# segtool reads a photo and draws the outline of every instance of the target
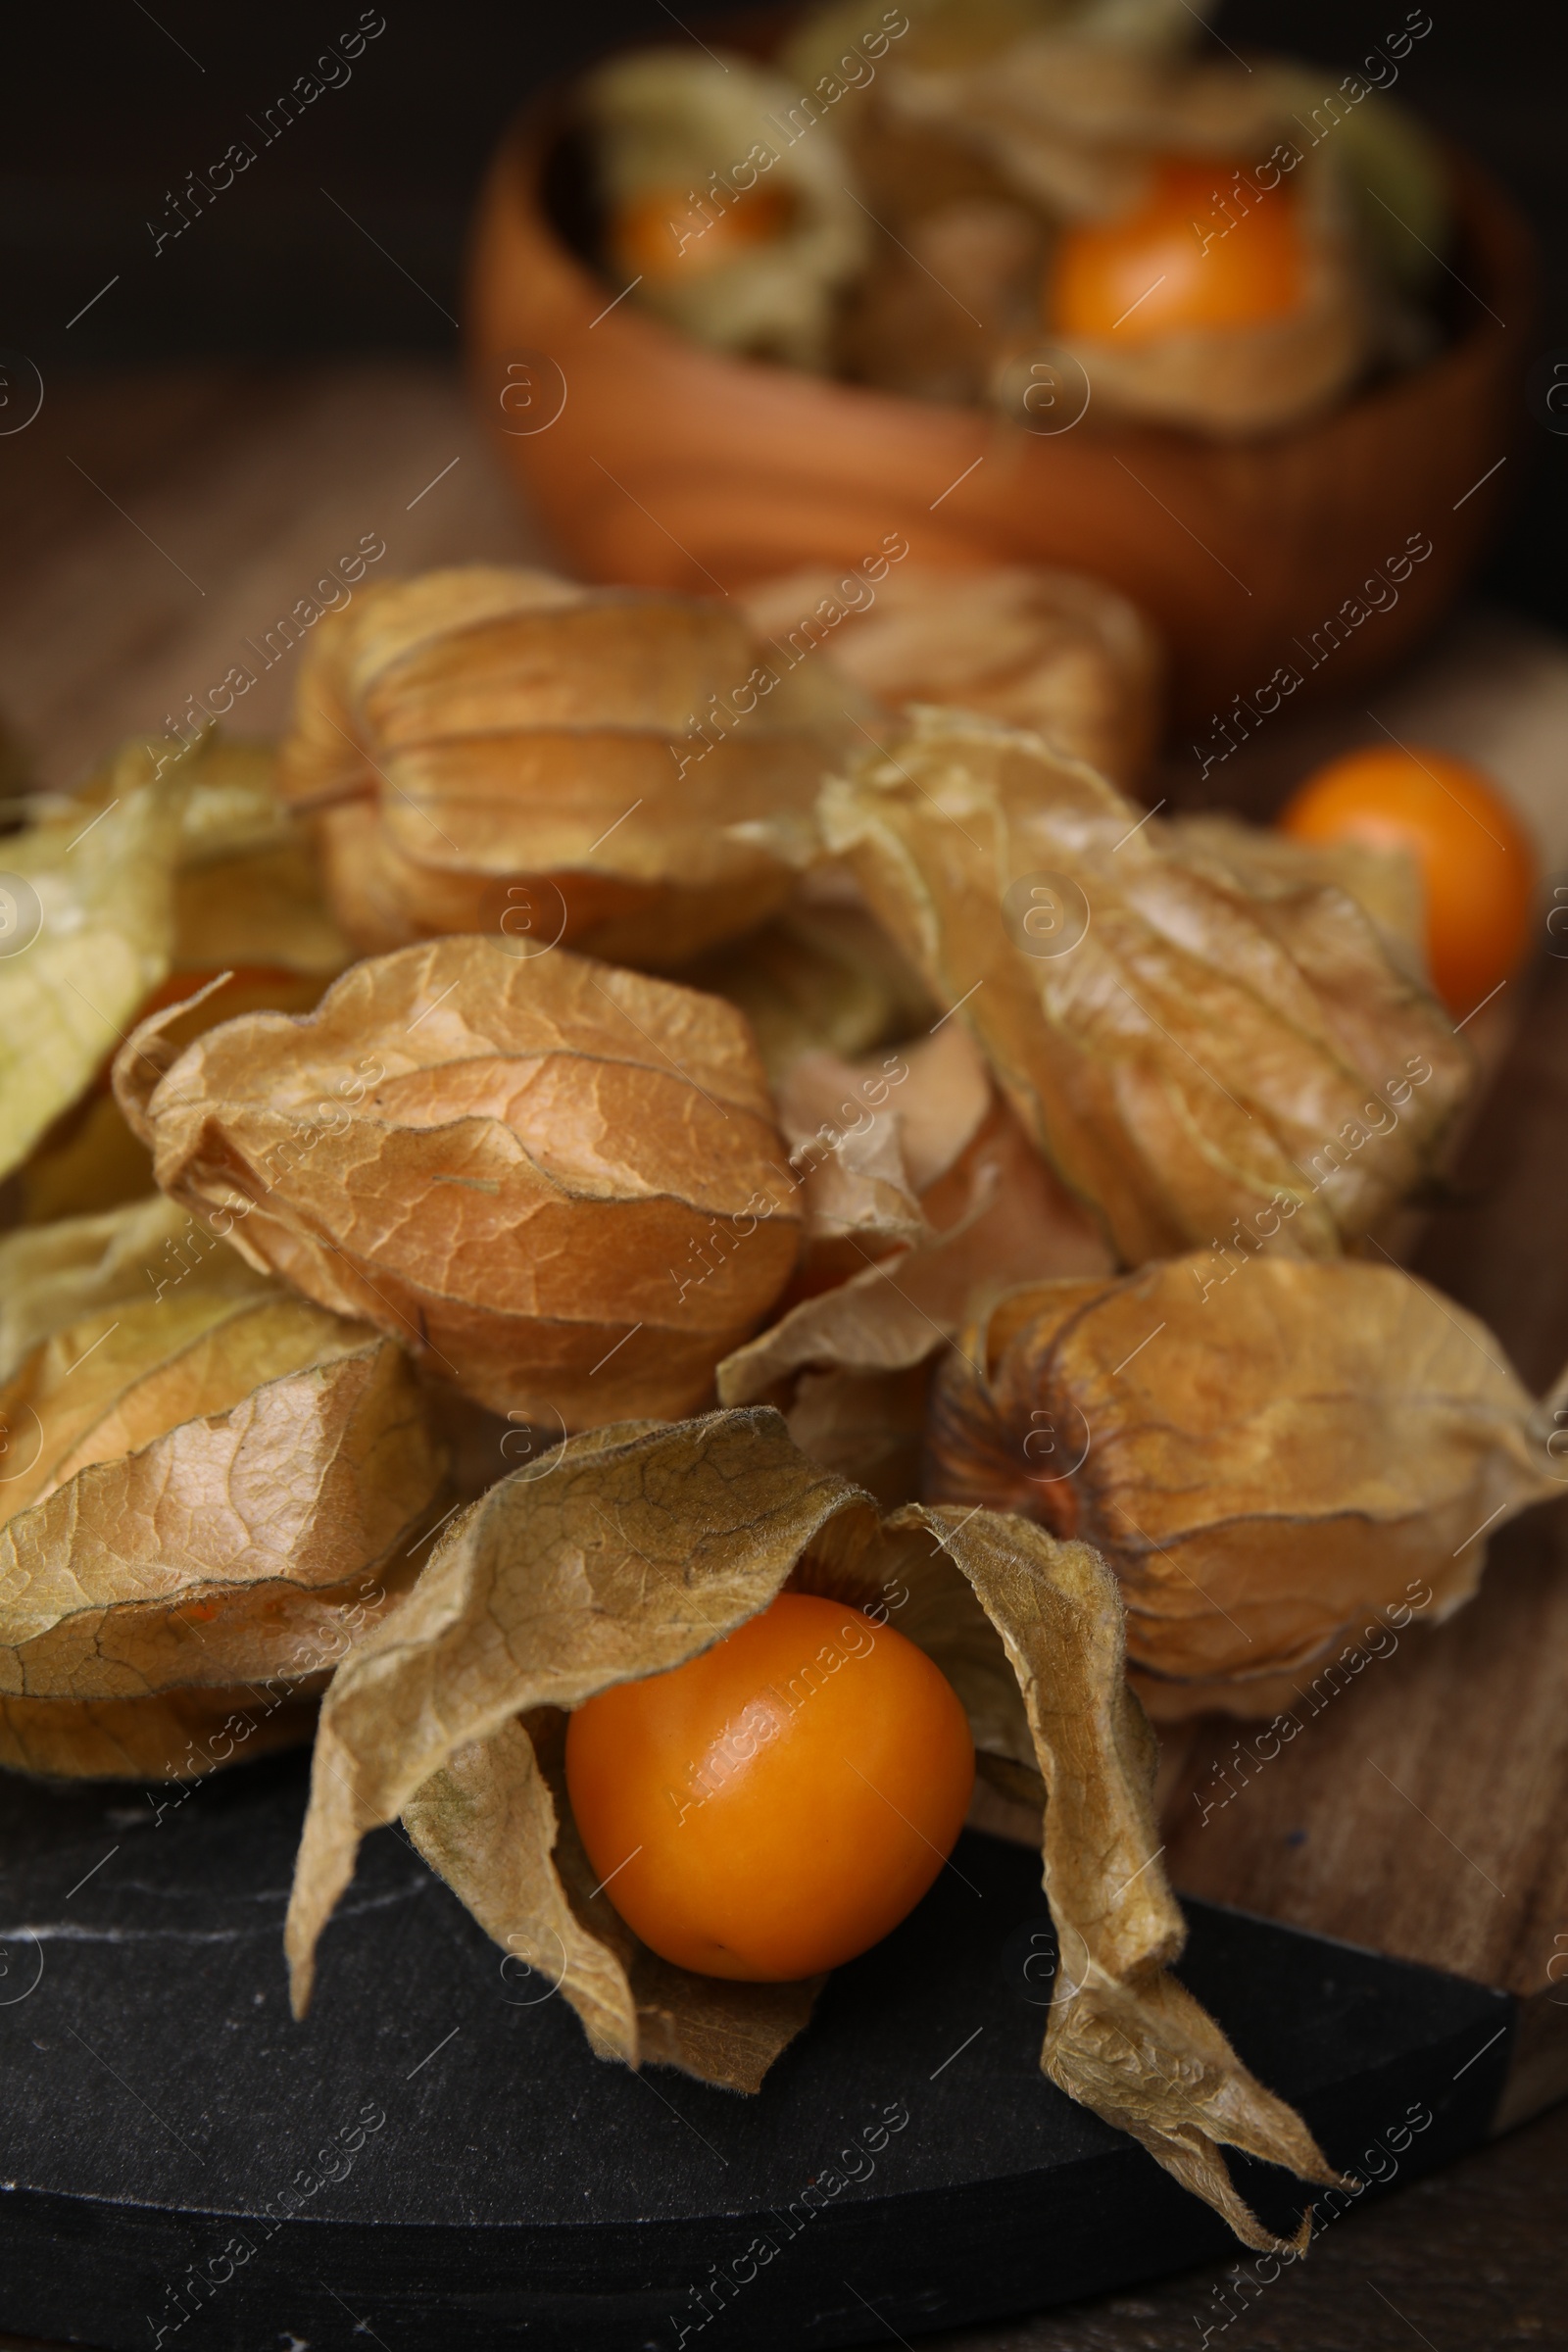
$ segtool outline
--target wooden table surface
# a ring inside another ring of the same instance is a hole
[[[489,461],[453,371],[440,362],[401,361],[281,368],[205,366],[48,384],[37,420],[0,443],[0,713],[29,747],[40,782],[66,786],[122,734],[156,731],[243,662],[332,563],[370,533],[386,543],[373,577],[448,562],[549,560]],[[1209,1724],[1166,1736],[1163,1788],[1168,1856],[1178,1886],[1379,1948],[1449,1967],[1534,1997],[1518,2107],[1568,2092],[1568,1980],[1552,1991],[1553,1955],[1568,1952],[1568,1513],[1533,1512],[1498,1542],[1481,1599],[1444,1630],[1412,1634],[1222,1810],[1201,1808],[1236,1732]],[[1310,2257],[1224,2328],[1223,2266],[1097,2304],[939,2340],[949,2352],[1154,2352],[1210,2339],[1276,2352],[1568,2343],[1568,2235],[1562,2227],[1568,2106],[1547,2114],[1443,2176],[1342,2219]],[[1451,1201],[1430,1220],[1417,1264],[1491,1323],[1527,1380],[1543,1387],[1568,1355],[1568,1251],[1560,1244],[1568,1146],[1568,964],[1545,960],[1519,996],[1511,1057],[1460,1161]],[[298,649],[262,667],[233,716],[242,732],[273,733],[287,720]]]

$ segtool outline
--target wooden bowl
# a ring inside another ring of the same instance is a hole
[[[858,564],[895,531],[907,540],[912,560],[955,568],[1023,561],[1088,571],[1130,594],[1164,631],[1173,652],[1173,721],[1203,736],[1238,695],[1250,702],[1283,665],[1298,672],[1306,695],[1345,692],[1392,664],[1451,604],[1508,488],[1507,458],[1523,426],[1522,379],[1534,283],[1529,234],[1510,205],[1474,166],[1456,158],[1458,222],[1449,341],[1430,364],[1383,380],[1307,423],[1264,439],[1228,443],[1087,413],[1072,429],[1043,435],[977,411],[910,399],[717,353],[686,338],[606,285],[562,229],[585,195],[568,94],[523,115],[506,136],[481,194],[471,250],[466,321],[476,392],[501,457],[575,570],[589,578],[711,593],[809,564]],[[1371,591],[1383,608],[1356,623],[1343,608],[1411,543],[1431,548],[1398,583]]]

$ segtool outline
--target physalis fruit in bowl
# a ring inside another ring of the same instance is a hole
[[[1238,219],[1217,211],[1216,199],[1231,171],[1222,160],[1167,158],[1156,164],[1147,190],[1127,211],[1071,224],[1058,239],[1045,287],[1047,322],[1063,335],[1119,336],[1126,342],[1146,342],[1175,331],[1251,327],[1298,311],[1306,294],[1306,255],[1296,192],[1284,184]]]

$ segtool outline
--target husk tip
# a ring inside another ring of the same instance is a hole
[[[290,2008],[294,2022],[303,2022],[309,2012],[314,1986],[314,1967],[301,1964],[291,1968],[289,1977]]]

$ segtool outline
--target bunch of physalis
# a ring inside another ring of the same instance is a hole
[[[374,1330],[328,1312],[237,1256],[220,1239],[226,1219],[201,1220],[153,1189],[150,1156],[119,1111],[106,1065],[134,1020],[164,1006],[182,1035],[201,1019],[176,1009],[227,960],[226,1004],[305,1010],[351,954],[318,883],[315,855],[275,794],[270,754],[208,740],[188,749],[131,744],[72,799],[35,801],[5,846],[12,927],[0,972],[0,1165],[7,1231],[0,1258],[0,1762],[36,1773],[191,1780],[223,1762],[306,1738],[330,1670],[413,1579],[416,1539],[442,1508],[445,1459],[406,1355]]]
[[[1221,2147],[1334,2178],[1300,2120],[1254,2081],[1170,1970],[1184,1939],[1150,1811],[1153,1740],[1124,1668],[1209,1693],[1236,1666],[1214,1625],[1243,1619],[1268,1664],[1295,1659],[1475,1505],[1516,1506],[1551,1484],[1519,1384],[1433,1353],[1424,1292],[1351,1257],[1426,1169],[1467,1080],[1463,1047],[1413,970],[1377,873],[1222,824],[1151,821],[1057,741],[978,711],[885,710],[820,648],[799,672],[726,606],[482,570],[374,588],[316,633],[280,762],[204,742],[173,761],[141,749],[7,844],[37,923],[0,969],[0,1107],[14,1228],[0,1243],[3,1759],[33,1771],[188,1777],[305,1730],[325,1683],[287,1940],[298,2008],[363,1834],[395,1818],[496,1940],[559,1984],[599,2053],[750,2090],[808,2018],[824,1974],[893,1929],[942,1868],[980,1770],[1044,1808],[1044,1879],[1062,1951],[1042,2064],[1262,2245]],[[1277,1419],[1315,1414],[1289,1491],[1293,1537],[1272,1586],[1262,1472],[1279,1363],[1300,1373]],[[1137,1509],[1153,1551],[1223,1577],[1224,1610],[1185,1598],[1127,1531]],[[1182,1255],[1244,1227],[1258,1250],[1222,1293]],[[1215,1501],[1169,1455],[1177,1406]],[[1226,1442],[1237,1397],[1255,1407],[1249,1463]],[[1076,1411],[1092,1437],[1083,1461],[1055,1455]],[[1375,1443],[1396,1469],[1368,1493]]]
[[[989,404],[1035,424],[1043,384],[1092,386],[1096,406],[1220,437],[1275,431],[1325,408],[1373,368],[1417,365],[1439,342],[1437,276],[1452,229],[1448,168],[1436,142],[1391,94],[1433,20],[1416,9],[1347,75],[1212,42],[1188,0],[832,0],[801,13],[772,56],[662,48],[624,53],[595,70],[581,88],[607,279],[700,341],[949,403]]]

